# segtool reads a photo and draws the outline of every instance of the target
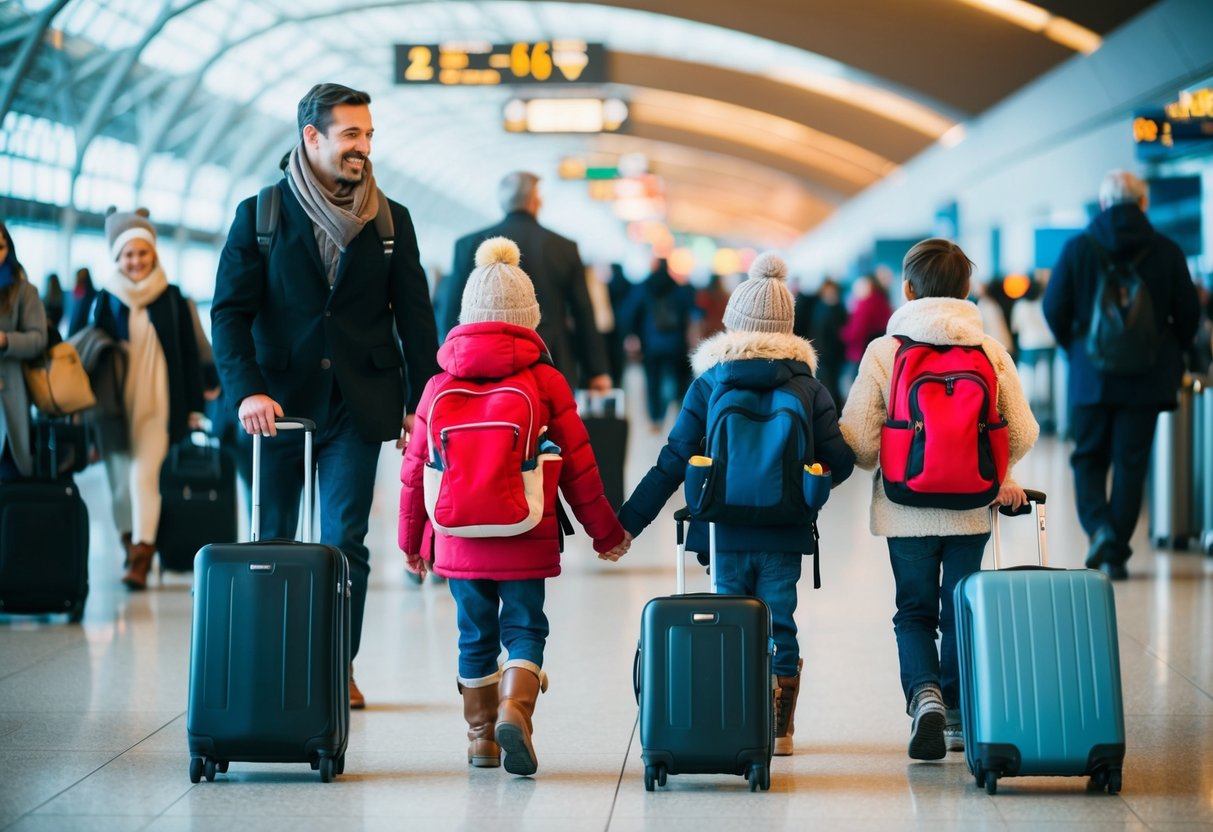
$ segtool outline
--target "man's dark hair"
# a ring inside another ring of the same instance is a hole
[[[968,294],[973,264],[958,245],[942,238],[931,238],[918,243],[911,248],[903,260],[903,276],[910,285],[916,298],[937,297],[965,298]]]
[[[352,89],[342,85],[331,83],[322,83],[312,87],[298,103],[297,112],[297,124],[300,137],[302,140],[304,128],[309,124],[313,126],[322,134],[326,135],[332,120],[331,112],[335,105],[369,105],[372,97],[366,92]]]

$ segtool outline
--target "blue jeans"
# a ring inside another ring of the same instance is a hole
[[[799,651],[794,613],[798,604],[797,585],[802,569],[803,555],[799,553],[718,553],[716,560],[716,584],[718,593],[754,596],[764,601],[770,609],[772,618],[772,633],[776,648],[771,671],[777,676],[795,676],[798,671]]]
[[[542,668],[544,648],[549,631],[548,621],[543,611],[545,596],[545,579],[497,581],[488,579],[451,579],[447,582],[457,607],[457,623],[459,630],[459,647],[458,672],[461,679],[480,679],[496,673],[501,650],[504,645],[509,660],[526,660]]]
[[[320,542],[339,547],[348,558],[351,581],[351,658],[358,654],[369,576],[369,551],[364,542],[367,533],[378,459],[382,443],[365,441],[357,431],[345,402],[337,399],[330,408],[328,422],[314,439],[314,454],[319,488]],[[294,539],[299,520],[299,504],[303,486],[303,463],[304,443],[302,431],[287,431],[275,438],[262,440],[262,484],[261,539]]]
[[[901,684],[908,703],[915,688],[927,683],[940,685],[947,708],[958,708],[960,702],[958,657],[955,634],[954,589],[963,577],[979,570],[989,533],[975,535],[914,537],[889,537],[888,545],[896,586],[896,613],[893,620],[899,655]],[[934,644],[938,631],[940,638],[939,652]]]

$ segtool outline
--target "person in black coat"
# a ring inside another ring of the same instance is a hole
[[[212,335],[215,359],[225,396],[235,406],[246,433],[275,435],[274,416],[304,417],[316,421],[315,453],[319,476],[321,542],[341,547],[349,559],[353,584],[351,656],[358,653],[370,565],[365,540],[379,453],[383,442],[397,438],[400,448],[426,380],[439,371],[434,316],[411,217],[404,206],[379,196],[369,158],[372,128],[368,94],[335,84],[319,84],[307,93],[297,107],[300,142],[289,155],[286,177],[277,184],[282,208],[265,257],[257,246],[255,197],[240,203],[220,260],[212,309]],[[302,438],[268,442],[263,449],[261,536],[294,538],[302,484]],[[391,216],[396,246],[387,253],[375,218],[385,205]],[[365,704],[351,679],[351,707]]]
[[[1069,390],[1075,447],[1071,457],[1079,519],[1091,541],[1086,563],[1089,568],[1099,568],[1115,580],[1127,578],[1126,562],[1131,555],[1130,540],[1138,520],[1158,412],[1177,408],[1177,393],[1184,369],[1182,353],[1195,334],[1200,311],[1197,294],[1179,246],[1153,228],[1144,212],[1148,204],[1147,184],[1127,171],[1112,171],[1100,186],[1100,211],[1083,234],[1068,240],[1052,273],[1043,300],[1043,311],[1059,345],[1067,350],[1070,365]],[[1133,375],[1109,375],[1095,368],[1085,348],[1100,274],[1100,251],[1121,262],[1139,259],[1136,269],[1149,291],[1161,340],[1153,367]],[[1111,493],[1107,485],[1109,466],[1112,470]]]
[[[437,297],[438,327],[441,340],[457,323],[463,291],[474,266],[474,252],[485,239],[500,236],[516,241],[521,253],[520,266],[530,277],[534,285],[542,316],[537,331],[548,349],[553,362],[575,389],[580,386],[605,392],[611,389],[610,368],[603,340],[596,328],[583,265],[576,244],[539,224],[537,217],[541,204],[537,175],[525,172],[513,172],[504,177],[499,186],[499,199],[506,216],[499,223],[463,237],[456,242],[452,271],[440,284]]]

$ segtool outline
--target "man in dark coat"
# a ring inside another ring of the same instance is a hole
[[[1069,391],[1075,447],[1071,457],[1079,519],[1091,542],[1086,563],[1089,568],[1099,568],[1115,580],[1127,578],[1126,563],[1131,553],[1130,541],[1139,516],[1158,412],[1177,407],[1177,392],[1184,369],[1182,351],[1195,335],[1199,314],[1198,298],[1181,249],[1172,241],[1154,230],[1144,212],[1149,201],[1146,183],[1126,171],[1112,171],[1100,186],[1100,211],[1083,234],[1068,240],[1054,269],[1043,299],[1043,311],[1059,345],[1067,350],[1070,366]],[[1133,262],[1151,297],[1160,339],[1154,366],[1138,374],[1115,375],[1097,370],[1087,352],[1086,341],[1097,291],[1101,256],[1109,256],[1119,262]],[[1109,466],[1112,470],[1111,494],[1107,486]]]
[[[367,94],[334,84],[319,84],[306,94],[297,107],[300,142],[290,155],[285,178],[276,185],[282,205],[266,256],[262,256],[256,233],[256,198],[240,203],[219,263],[212,313],[213,352],[225,396],[234,404],[246,433],[275,435],[274,416],[306,417],[316,422],[315,457],[319,478],[321,542],[341,547],[349,559],[352,579],[352,656],[358,653],[370,566],[366,535],[379,453],[383,442],[396,439],[400,448],[425,382],[438,371],[434,315],[408,209],[378,194],[369,158],[373,130]],[[303,478],[301,436],[266,442],[262,457],[261,537],[294,538]],[[381,238],[382,210],[390,211],[396,247],[390,255]],[[360,708],[363,700],[351,678],[351,705]]]
[[[583,265],[576,243],[553,232],[539,224],[537,217],[541,204],[537,176],[526,172],[513,172],[504,177],[499,186],[499,200],[507,216],[496,225],[465,236],[456,242],[452,272],[439,286],[437,304],[440,340],[457,324],[463,290],[474,265],[474,254],[481,242],[492,237],[503,236],[515,242],[521,251],[520,266],[532,279],[542,315],[537,331],[550,352],[553,362],[574,388],[581,386],[606,392],[611,388],[610,369],[603,340],[596,328]]]

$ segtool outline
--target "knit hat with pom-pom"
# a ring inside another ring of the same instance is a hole
[[[149,218],[150,214],[146,208],[140,208],[133,212],[119,212],[113,205],[107,209],[105,220],[105,233],[110,249],[111,257],[116,260],[126,244],[134,239],[143,239],[155,248],[157,243],[156,232]]]
[[[792,334],[794,322],[794,299],[786,285],[787,265],[777,254],[767,252],[756,257],[748,271],[748,278],[731,293],[723,319],[726,328],[733,331],[781,333]]]
[[[531,279],[519,268],[520,254],[517,244],[504,237],[496,237],[483,241],[475,253],[475,268],[469,277],[463,293],[459,319],[461,324],[492,321],[497,321],[535,329],[540,321],[540,311]]]

